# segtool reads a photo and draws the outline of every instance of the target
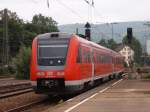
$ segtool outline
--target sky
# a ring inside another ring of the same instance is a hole
[[[150,19],[150,0],[94,0],[94,7],[89,7],[89,6],[85,1],[85,0],[49,0],[49,9],[47,4],[47,0],[0,0],[0,10],[7,8],[12,11],[17,13],[18,16],[25,21],[31,21],[33,16],[40,13],[46,16],[52,17],[54,20],[58,22],[58,25],[66,24],[79,23],[86,23],[88,20],[92,23],[108,23],[115,22],[136,21],[149,21]],[[91,0],[86,0],[88,1],[93,1]]]

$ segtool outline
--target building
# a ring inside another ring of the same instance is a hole
[[[134,53],[133,49],[130,49],[132,48],[127,45],[121,45],[123,44],[120,45],[114,50],[120,53],[124,58],[124,60],[129,67],[130,63],[134,61]]]

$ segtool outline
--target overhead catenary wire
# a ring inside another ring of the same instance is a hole
[[[100,18],[104,18],[104,16],[102,16],[100,12],[99,12],[95,6],[95,4],[94,0],[83,0],[88,6],[88,21],[89,21],[93,22],[91,21],[95,20],[95,15]],[[78,11],[75,10],[71,7],[65,3],[62,2],[62,0],[54,0],[52,1],[56,1],[61,5],[68,10],[73,14],[76,15],[76,16],[84,21],[85,21],[85,18],[81,16],[78,12]],[[49,9],[50,5],[50,0],[43,0],[46,2],[46,5]],[[40,0],[31,0],[31,2],[36,3],[40,2],[38,1]]]
[[[96,16],[100,18],[105,18],[97,9],[95,6],[95,4],[94,0],[82,0],[89,6],[88,9],[88,20],[89,20],[92,22],[93,19],[95,19],[95,15],[94,15],[96,12]],[[90,15],[90,13],[91,13],[91,14]],[[89,18],[90,18],[91,19],[89,19]]]
[[[91,1],[91,4],[90,1],[86,0],[84,0],[87,4],[93,7],[94,7],[94,0]]]
[[[81,17],[81,16],[78,12],[74,10],[69,6],[64,3],[60,0],[54,0],[56,1],[61,5],[68,10],[73,14],[76,15],[76,16],[84,21],[85,21],[83,17]]]
[[[94,0],[84,0],[84,1],[88,6],[88,21],[92,23],[93,15],[93,9],[92,9],[94,6]]]
[[[49,0],[47,0],[47,6],[49,9]]]

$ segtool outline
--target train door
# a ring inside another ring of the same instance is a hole
[[[115,64],[114,66],[115,60],[115,59],[112,55],[112,72],[114,75],[115,70],[114,72]]]
[[[95,72],[94,74],[95,69],[94,60],[94,50],[95,49],[91,48],[91,59],[92,69],[91,82],[92,86],[94,83],[94,76]]]
[[[84,49],[82,45],[80,44],[78,48],[78,54],[77,63],[79,63],[79,72],[80,76],[79,74],[81,80],[85,79],[84,78],[84,64],[83,66],[84,62],[83,59],[84,61]]]

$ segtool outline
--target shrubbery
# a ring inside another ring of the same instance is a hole
[[[18,55],[13,59],[13,61],[16,71],[16,77],[20,79],[29,79],[30,69],[30,62],[31,52],[31,48],[23,46],[22,46],[19,51]]]

